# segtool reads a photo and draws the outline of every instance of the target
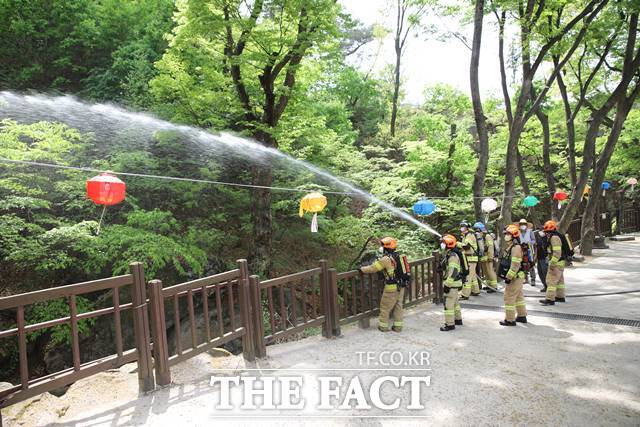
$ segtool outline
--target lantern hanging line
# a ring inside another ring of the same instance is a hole
[[[110,172],[118,176],[124,176],[162,180],[217,185],[245,188],[251,188],[268,189],[276,191],[282,191],[302,193],[306,193],[309,191],[304,189],[273,186],[266,186],[238,183],[183,177],[169,176],[116,171],[118,172]],[[31,161],[4,158],[0,157],[0,162],[5,163],[20,164],[47,168],[67,170],[74,170],[86,172],[103,173],[105,169],[100,169],[84,167],[55,164]],[[484,199],[488,196],[430,196],[431,199],[444,200],[459,200]],[[329,194],[351,196],[362,196],[363,193],[342,191],[327,191],[323,190],[323,194]],[[491,196],[502,199],[507,198],[513,199],[523,197],[522,194]],[[538,196],[546,197],[546,194]]]

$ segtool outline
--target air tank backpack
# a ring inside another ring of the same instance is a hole
[[[396,253],[393,253],[391,258],[393,262],[394,266],[394,277],[395,281],[400,288],[404,288],[410,285],[411,279],[410,268],[408,260],[406,255],[400,255]]]
[[[511,265],[511,251],[515,245],[512,245],[505,257],[501,258],[500,261],[497,274],[500,279],[505,279]],[[526,275],[532,267],[533,263],[529,256],[529,249],[528,244],[519,244],[521,248],[522,252],[522,258],[519,271],[517,272],[523,271]]]
[[[477,248],[477,253],[478,257],[482,257],[485,256],[486,250],[485,240],[482,234],[483,233],[475,233],[477,244],[478,250]]]

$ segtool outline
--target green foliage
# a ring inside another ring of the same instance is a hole
[[[34,304],[26,320],[31,324],[40,323],[70,316],[70,309],[68,301],[61,299],[57,299]],[[31,342],[34,341],[43,334],[50,334],[50,341],[52,345],[61,344],[71,345],[71,329],[69,323],[65,322],[64,324],[57,325],[50,328],[40,329],[27,334],[27,341]],[[77,323],[79,336],[89,334],[96,322],[96,318],[81,319]],[[88,312],[94,310],[94,304],[86,298],[78,296],[75,299],[78,314]]]

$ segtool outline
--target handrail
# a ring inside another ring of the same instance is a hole
[[[119,287],[134,284],[132,274],[125,275],[74,284],[25,293],[17,294],[0,298],[0,310],[2,310],[29,305],[42,301],[75,295],[84,294],[106,289]]]
[[[231,271],[221,273],[214,275],[167,287],[163,289],[163,295],[166,297],[187,291],[201,288],[204,286],[208,286],[215,285],[235,279],[241,276],[239,268]]]
[[[272,287],[302,279],[307,278],[320,273],[321,271],[320,267],[308,270],[276,278],[264,281],[261,282],[261,287],[264,288]]]

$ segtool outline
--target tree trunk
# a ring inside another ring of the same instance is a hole
[[[536,115],[541,124],[543,131],[543,168],[548,190],[548,195],[550,199],[556,191],[556,184],[550,157],[550,134],[549,119],[547,115],[538,108]],[[553,201],[551,204],[551,216],[556,222],[559,218],[557,204]]]
[[[455,153],[456,145],[457,125],[453,122],[450,129],[450,142],[448,156],[447,165],[446,184],[444,197],[450,197],[450,191],[453,185],[453,157]]]
[[[251,221],[253,229],[253,236],[249,252],[249,262],[252,274],[261,274],[267,277],[271,274],[272,268],[272,261],[271,257],[272,241],[271,190],[267,188],[253,188],[251,191]],[[254,185],[269,187],[273,182],[272,165],[256,165],[251,168],[253,186]],[[277,144],[275,139],[271,134],[261,132],[256,134],[256,138],[264,145],[268,147],[275,147]]]
[[[396,124],[398,109],[398,105],[400,85],[400,74],[401,58],[402,50],[400,46],[400,40],[397,36],[395,42],[396,61],[394,75],[394,89],[392,103],[392,108],[390,126],[390,133],[393,138],[396,132]]]
[[[488,164],[489,154],[489,148],[487,127],[480,94],[478,70],[479,66],[481,42],[484,11],[484,0],[477,0],[474,15],[474,29],[470,67],[470,85],[474,115],[478,137],[478,163],[472,186],[474,199],[474,210],[476,219],[482,218],[481,203]]]
[[[512,211],[513,200],[515,196],[515,182],[517,167],[517,152],[519,140],[524,127],[524,108],[519,107],[516,112],[513,124],[510,130],[508,142],[506,158],[505,175],[502,205],[499,220],[500,227],[512,222]]]
[[[530,190],[523,163],[521,154],[518,148],[517,151],[517,165],[519,177],[523,191],[524,195],[530,195]],[[536,211],[535,207],[531,207],[528,214],[528,220],[530,219],[537,228],[540,224],[541,226],[540,221]]]
[[[566,86],[564,83],[562,76],[562,71],[560,71],[557,76],[557,81],[563,103],[566,123],[567,135],[567,157],[572,187],[575,187],[577,182],[577,171],[575,155],[575,128],[574,121]]]
[[[594,189],[587,203],[583,217],[581,228],[581,237],[580,252],[584,255],[592,255],[593,241],[596,232],[594,220],[601,194],[600,189],[605,177],[609,162],[621,133],[625,121],[638,93],[638,89],[640,86],[636,86],[630,97],[622,100],[617,104],[616,113],[611,131],[604,147],[598,158],[594,171],[591,188]]]

